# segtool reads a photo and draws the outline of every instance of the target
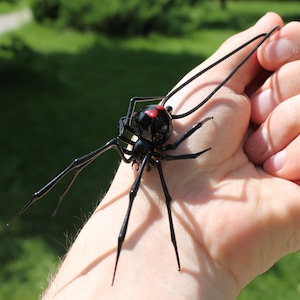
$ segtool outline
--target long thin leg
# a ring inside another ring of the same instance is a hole
[[[212,119],[214,118],[212,117],[208,117],[203,120],[197,123],[190,128],[183,136],[176,140],[173,144],[169,144],[163,147],[160,150],[164,151],[169,150],[174,150],[184,141],[196,131],[203,126],[203,124]]]
[[[80,172],[88,165],[92,162],[100,155],[104,152],[110,149],[111,148],[108,148],[100,153],[97,153],[99,149],[95,150],[95,155],[90,158],[86,163],[80,164],[75,167],[75,171],[72,177],[64,189],[60,194],[59,196],[59,200],[56,208],[52,216],[55,216],[58,210],[63,199],[70,189]],[[127,159],[124,154],[131,155],[131,151],[127,149],[120,146],[115,140],[116,139],[112,139],[110,142],[114,141],[115,143],[112,144],[111,147],[114,147],[119,153],[121,157],[125,162],[129,163],[132,159]],[[93,152],[89,154],[82,157],[81,158],[84,162],[84,158],[93,154]],[[125,139],[127,140],[123,140],[129,144],[131,144],[131,140]],[[76,160],[80,160],[80,157],[79,159]]]
[[[88,154],[74,160],[71,164],[55,177],[32,196],[31,200],[27,202],[21,210],[9,221],[7,225],[11,224],[33,204],[44,196],[63,178],[72,171],[76,170],[73,176],[62,193],[59,200],[58,207],[61,202],[63,197],[69,190],[71,186],[82,169],[88,165],[103,153],[112,148],[115,148],[119,153],[124,161],[128,162],[132,161],[124,156],[123,149],[118,143],[118,140],[115,138],[108,142],[103,146]]]
[[[174,247],[177,261],[178,267],[179,272],[181,268],[181,266],[178,251],[178,249],[176,239],[173,222],[171,208],[171,201],[172,199],[168,191],[168,190],[164,177],[161,165],[161,163],[158,159],[157,161],[156,159],[155,164],[157,167],[162,185],[165,197],[167,209],[169,221],[170,230],[171,238],[172,243]]]
[[[245,47],[253,42],[259,38],[266,36],[266,32],[255,37],[243,44],[226,55],[218,60],[207,67],[203,69],[184,82],[176,88],[170,91],[163,100],[162,102],[162,106],[163,105],[175,94],[180,90],[186,86],[191,82],[214,67],[233,55]]]
[[[61,204],[61,203],[65,196],[68,192],[79,174],[90,162],[89,162],[85,164],[84,164],[79,167],[76,168],[74,173],[73,175],[67,184],[62,192],[60,193],[58,202],[56,207],[52,215],[53,218],[56,215],[59,208]]]
[[[162,104],[163,106],[167,100],[185,86],[198,77],[207,71],[228,58],[248,45],[259,38],[263,37],[259,42],[245,57],[223,81],[203,100],[196,106],[192,109],[183,114],[177,115],[172,115],[172,119],[177,119],[185,117],[196,111],[208,101],[209,101],[214,94],[232,78],[235,73],[239,70],[241,66],[245,64],[248,60],[265,41],[276,31],[280,29],[280,26],[277,26],[267,33],[260,34],[234,50],[223,57],[219,60],[214,63],[196,74],[172,91],[163,99]]]
[[[117,252],[116,259],[113,276],[111,285],[115,284],[114,283],[117,268],[120,255],[122,248],[123,242],[124,242],[128,226],[131,211],[133,203],[140,185],[141,180],[143,172],[145,168],[148,165],[150,157],[146,155],[142,162],[140,167],[136,178],[131,189],[129,196],[129,203],[126,214],[123,221],[119,235],[118,240]]]

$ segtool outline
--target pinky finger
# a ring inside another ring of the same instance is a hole
[[[298,135],[287,147],[271,156],[270,158],[266,160],[263,166],[264,170],[268,173],[284,179],[296,181],[300,180],[300,161],[299,157],[300,141],[300,136]]]

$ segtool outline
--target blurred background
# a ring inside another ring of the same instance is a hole
[[[110,150],[82,172],[62,204],[56,218],[51,217],[56,206],[59,193],[67,182],[68,178],[43,199],[31,207],[22,217],[9,227],[5,225],[17,211],[30,199],[31,195],[71,162],[75,158],[97,148],[116,135],[118,119],[126,113],[131,96],[143,96],[164,95],[188,71],[214,52],[227,37],[252,25],[267,11],[277,11],[286,21],[300,20],[300,2],[280,1],[229,1],[173,0],[100,0],[1,0],[0,5],[0,19],[10,13],[30,9],[32,20],[14,30],[0,34],[0,124],[0,299],[36,299],[47,285],[48,280],[59,264],[59,257],[63,256],[76,235],[107,189],[120,159],[117,153]],[[260,276],[243,290],[238,299],[300,299],[300,252],[284,258],[265,274]]]

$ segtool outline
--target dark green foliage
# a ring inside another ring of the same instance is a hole
[[[35,0],[33,1],[32,2],[32,8],[34,15],[35,19],[39,22],[41,22],[47,20],[57,20],[59,16],[60,4],[60,0],[44,0],[46,1],[40,0]]]
[[[99,1],[89,0],[32,0],[32,8],[36,19],[40,22],[50,21],[63,28],[71,28],[83,31],[91,31],[105,33],[109,35],[120,36],[146,35],[152,32],[167,35],[183,36],[198,29],[213,28],[231,28],[237,30],[245,29],[249,24],[253,24],[261,15],[262,11],[259,7],[254,6],[249,2],[252,8],[245,13],[241,13],[240,6],[243,5],[239,2],[231,2],[227,3],[226,9],[222,9],[219,1],[173,0],[145,0],[141,1],[137,0],[103,0]],[[287,21],[298,19],[300,14],[296,11],[289,13]],[[276,1],[272,10],[276,10]]]
[[[34,0],[32,6],[35,17],[38,21],[53,20],[62,27],[69,27],[81,30],[90,30],[102,32],[115,35],[138,35],[147,34],[154,31],[166,34],[182,34],[196,28],[200,23],[195,21],[194,15],[192,11],[197,6],[199,10],[198,2],[194,0],[143,0],[145,1],[131,0],[126,1],[118,0],[103,0],[99,1],[87,0],[76,0],[72,1],[66,0]]]

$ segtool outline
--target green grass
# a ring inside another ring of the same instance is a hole
[[[0,247],[0,299],[35,299],[47,285],[49,273],[54,272],[59,261],[58,257],[64,255],[73,238],[108,187],[119,160],[118,155],[112,151],[105,154],[80,175],[76,183],[64,201],[57,216],[52,220],[51,215],[55,207],[58,193],[64,187],[65,181],[41,201],[32,206],[16,223],[7,228],[5,224],[28,199],[39,188],[55,175],[75,157],[82,155],[102,145],[110,138],[115,136],[118,118],[126,113],[129,99],[136,95],[161,95],[166,93],[185,73],[212,53],[226,38],[237,30],[230,27],[221,30],[217,28],[201,30],[183,38],[168,38],[153,34],[146,38],[138,37],[127,39],[113,39],[90,33],[78,33],[71,30],[63,31],[32,23],[12,34],[0,36],[1,131],[0,138],[1,149],[0,180],[1,210],[0,231],[1,242]],[[243,291],[238,299],[299,299],[300,283],[300,252],[286,257],[267,273],[260,276]],[[292,13],[296,12],[299,4],[271,4],[249,5],[244,2],[231,2],[227,16],[223,13],[213,11],[211,17],[230,20],[240,12],[245,10],[253,18],[258,17],[268,10],[276,8],[289,19]],[[4,50],[3,46],[15,49],[15,54]]]

